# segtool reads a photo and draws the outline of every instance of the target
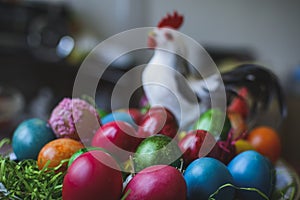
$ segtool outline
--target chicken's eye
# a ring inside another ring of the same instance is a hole
[[[169,40],[173,40],[173,35],[170,33],[166,32],[165,35],[165,37]]]

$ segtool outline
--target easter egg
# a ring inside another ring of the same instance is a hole
[[[113,112],[109,114],[108,114],[104,117],[101,119],[103,125],[108,123],[110,122],[117,121],[121,121],[129,123],[131,126],[135,127],[136,125],[135,121],[133,119],[129,113],[123,112]]]
[[[121,161],[124,161],[128,159],[130,154],[132,154],[140,143],[142,139],[137,137],[137,134],[134,128],[129,124],[123,121],[114,121],[107,123],[100,127],[94,136],[92,140],[92,146],[104,148],[115,156]]]
[[[56,138],[52,130],[48,125],[47,122],[40,119],[34,118],[33,118],[22,122],[13,133],[12,142],[12,146],[13,150],[16,155],[18,160],[31,159],[37,159],[37,157],[42,147],[47,143]]]
[[[133,161],[134,159],[135,169],[137,172],[147,167],[154,165],[161,165],[159,164],[167,165],[171,165],[175,167],[180,167],[181,161],[180,163],[181,153],[182,155],[181,150],[180,150],[176,141],[167,136],[158,134],[144,139],[138,147],[134,156]]]
[[[225,120],[223,125],[221,122],[220,122],[224,115],[219,109],[209,109],[209,110],[202,114],[199,118],[194,125],[194,130],[205,130],[209,132],[216,137],[221,139],[222,140],[226,140],[227,138],[228,133],[231,127],[231,125],[228,117],[225,113]],[[221,134],[219,131],[217,130],[221,130]],[[212,118],[213,116],[214,118],[214,119]]]
[[[168,109],[161,107],[151,107],[144,116],[141,120],[139,125],[138,132],[139,137],[145,138],[156,134],[161,134],[173,138],[176,136],[178,129],[179,128],[178,123],[175,117]]]
[[[53,110],[49,119],[49,123],[52,129],[58,138],[71,138],[80,141],[84,143],[89,143],[94,134],[98,129],[100,125],[100,121],[98,113],[92,105],[85,101],[81,99],[76,98],[72,99],[68,98],[64,98]]]
[[[235,145],[236,150],[236,154],[240,154],[242,152],[249,150],[255,150],[253,146],[246,140],[242,139],[238,140],[237,140],[234,145]]]
[[[223,185],[228,184],[232,184],[233,182],[232,176],[225,165],[219,161],[213,158],[203,157],[205,158],[199,158],[191,163],[186,169],[184,173],[184,178],[186,182],[187,186],[187,196],[189,200],[208,199],[214,193]],[[223,199],[229,200],[234,199],[235,190],[231,187],[225,187],[220,189],[218,193],[212,197],[216,199],[224,200]]]
[[[233,177],[233,181],[235,186],[245,188],[254,188],[258,190],[263,193],[266,197],[270,197],[272,190],[273,192],[274,177],[275,179],[272,166],[268,160],[258,152],[251,150],[238,154],[228,165],[228,168]],[[238,190],[236,191],[238,199],[249,200],[254,200],[252,199],[260,200],[266,199],[256,191],[244,190]]]
[[[268,158],[274,163],[277,161],[280,156],[281,152],[281,142],[280,138],[278,134],[273,128],[265,126],[259,126],[250,131],[247,140],[254,148],[257,151]]]
[[[216,142],[214,137],[209,133],[207,131],[201,130],[194,130],[196,131],[191,131],[186,134],[180,141],[179,144],[178,144],[183,154],[184,164],[187,165],[189,164],[197,158],[206,156],[214,146]]]
[[[37,162],[39,169],[41,169],[46,165],[49,160],[50,162],[48,166],[49,168],[53,168],[57,166],[61,163],[62,160],[69,159],[75,152],[84,147],[83,144],[78,141],[68,138],[59,138],[48,143],[43,147],[39,153]],[[59,170],[64,171],[66,167],[66,165],[65,165]]]
[[[147,200],[154,200],[152,199],[159,200],[185,200],[187,191],[185,181],[182,175],[178,170],[173,167],[165,165],[155,165],[144,169],[134,176],[130,181],[126,187],[123,193],[125,196],[127,193],[126,200],[140,200],[138,199]]]
[[[127,113],[131,116],[133,120],[137,125],[139,124],[141,119],[142,119],[143,115],[139,109],[135,108],[129,108],[125,109],[119,109],[114,112],[123,112]]]
[[[96,199],[111,200],[119,200],[121,196],[122,192],[122,175],[119,167],[116,161],[106,152],[97,150],[93,150],[82,154],[72,163],[67,172],[64,178],[62,192],[62,196],[64,200],[92,200]]]

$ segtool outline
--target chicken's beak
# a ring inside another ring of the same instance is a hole
[[[157,44],[156,45],[155,34],[152,30],[150,33],[149,31],[148,38],[148,42],[147,40],[148,47],[154,49],[155,48]]]

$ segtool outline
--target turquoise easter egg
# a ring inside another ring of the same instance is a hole
[[[113,112],[109,114],[108,114],[102,118],[101,117],[101,121],[103,125],[113,121],[123,121],[128,123],[134,127],[136,127],[137,126],[130,114],[129,114],[125,112]]]
[[[14,152],[15,153],[18,160],[31,159],[37,159],[37,157],[39,153],[43,146],[54,139],[55,139],[55,136],[52,130],[48,125],[47,122],[40,119],[34,118],[30,119],[22,122],[13,133],[12,143],[12,147]]]
[[[239,154],[229,162],[228,168],[233,177],[233,181],[235,186],[243,188],[252,188],[256,190],[237,190],[237,195],[238,199],[249,200],[262,200],[267,199],[264,197],[270,198],[273,190],[275,174],[271,162],[259,153],[253,150],[249,150]],[[265,197],[261,194],[262,192],[265,196]]]
[[[232,184],[233,180],[232,176],[225,165],[218,160],[213,158],[203,157],[195,160],[187,167],[184,173],[184,178],[186,182],[187,186],[187,200],[209,199],[211,197],[217,200],[224,200],[222,199],[230,200],[234,199],[235,192],[234,188],[230,187],[225,187],[219,190],[220,187],[226,184]]]

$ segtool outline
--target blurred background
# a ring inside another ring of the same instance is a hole
[[[194,39],[204,46],[216,63],[221,67],[233,65],[240,62],[257,62],[272,70],[279,78],[284,89],[288,106],[288,116],[279,127],[283,143],[283,157],[300,170],[300,155],[298,151],[300,136],[298,123],[300,110],[300,23],[300,0],[290,0],[282,1],[278,0],[266,1],[254,0],[250,1],[230,0],[225,2],[214,0],[206,1],[198,0],[182,1],[178,0],[168,1],[153,0],[149,1],[131,0],[88,0],[84,1],[76,0],[23,1],[11,0],[9,1],[0,1],[0,133],[1,137],[9,136],[20,121],[29,117],[36,117],[47,119],[52,109],[63,97],[72,95],[72,90],[77,71],[85,56],[100,42],[115,34],[132,28],[148,26],[156,26],[157,22],[167,13],[176,10],[185,16],[185,22],[180,31]],[[101,83],[104,88],[96,99],[98,105],[104,109],[109,110],[106,102],[115,83],[127,70],[140,63],[146,63],[149,56],[126,55],[112,64],[102,78]],[[98,55],[103,57],[117,54],[121,46],[115,45],[107,48],[107,55]]]

